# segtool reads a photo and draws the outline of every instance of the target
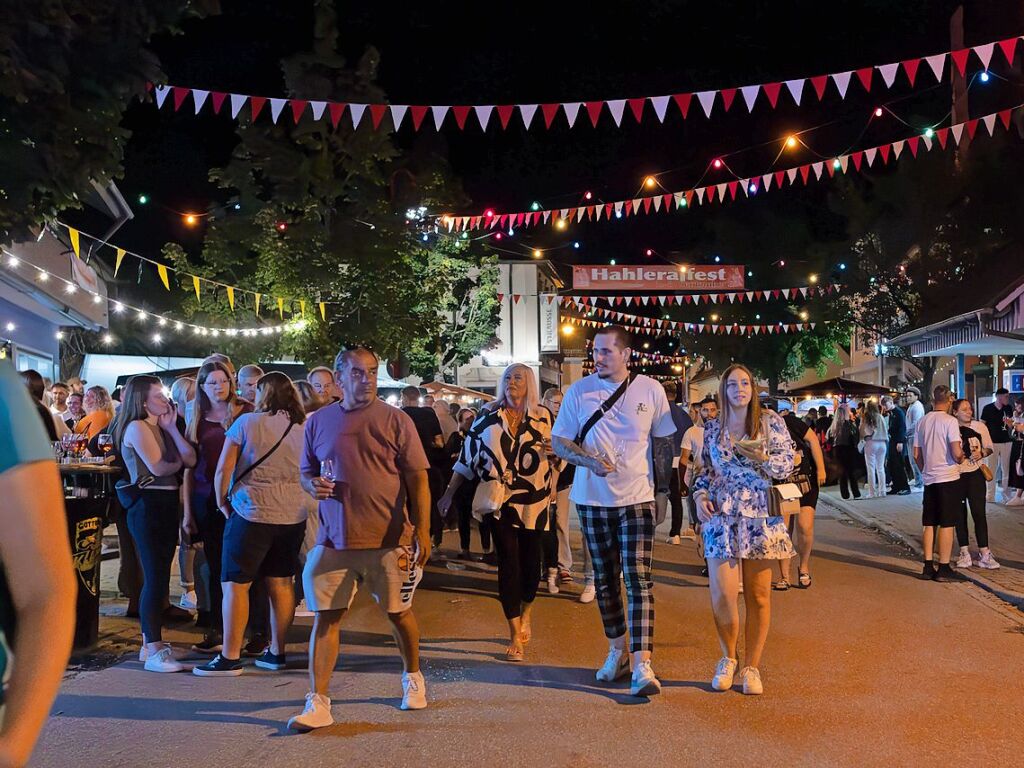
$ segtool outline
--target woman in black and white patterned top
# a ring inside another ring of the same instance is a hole
[[[438,503],[439,510],[446,515],[455,493],[463,482],[476,478],[481,480],[473,500],[473,514],[478,520],[488,513],[494,516],[494,535],[498,559],[499,596],[509,627],[510,641],[505,654],[509,661],[523,661],[525,645],[531,638],[530,612],[537,591],[541,568],[542,533],[550,528],[549,506],[551,498],[551,439],[552,418],[549,410],[540,405],[538,387],[534,372],[524,364],[513,364],[506,369],[499,383],[496,400],[483,409],[471,428],[447,490]]]

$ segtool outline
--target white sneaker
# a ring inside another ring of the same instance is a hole
[[[743,669],[740,674],[743,687],[743,693],[747,695],[759,695],[763,693],[763,686],[758,669],[753,667],[748,666]]]
[[[623,649],[611,648],[605,661],[601,668],[596,673],[596,680],[603,682],[612,682],[622,677],[630,671],[629,660],[629,654]]]
[[[966,569],[972,567],[973,563],[969,550],[966,548],[962,548],[955,566],[959,569]]]
[[[189,590],[182,593],[179,602],[179,607],[185,610],[192,611],[197,610],[197,593],[193,590]]]
[[[991,552],[983,553],[977,564],[979,568],[992,570],[999,569],[1001,566],[995,559]]]
[[[691,526],[685,529],[681,534],[683,539],[688,540],[696,540],[696,533],[694,528]]]
[[[290,729],[303,732],[332,725],[334,721],[331,711],[331,700],[326,696],[311,692],[306,694],[306,702],[304,710],[300,715],[293,717],[288,721],[287,726]]]
[[[1016,496],[1004,502],[1004,506],[1024,506],[1024,496]]]
[[[635,668],[632,675],[631,686],[631,695],[646,697],[656,695],[661,693],[661,686],[660,682],[655,675],[650,661],[646,660],[639,663]]]
[[[666,538],[666,543],[672,545],[681,545],[681,537],[678,535],[673,535]]]
[[[180,660],[189,654],[186,649],[173,647],[170,643],[164,643],[163,646],[171,649],[171,656],[176,660]],[[145,644],[140,647],[139,657],[139,661],[145,662],[151,655]]]
[[[737,660],[726,657],[722,657],[718,663],[711,685],[714,690],[719,691],[726,691],[733,687],[738,664]]]
[[[594,584],[586,583],[583,590],[580,595],[579,602],[585,604],[593,602],[596,597],[596,588]]]
[[[401,706],[401,710],[416,710],[425,709],[427,705],[425,686],[425,681],[422,672],[416,672],[414,673],[404,673],[402,678],[403,692],[403,698]]]
[[[186,667],[178,661],[174,659],[172,647],[166,645],[158,651],[150,656],[145,660],[144,667],[146,671],[161,673],[173,673],[186,671]]]
[[[560,590],[558,583],[558,569],[548,569],[546,581],[547,589],[550,594],[558,594]]]
[[[315,615],[314,611],[309,610],[305,599],[301,599],[296,605],[295,614],[294,612],[295,617],[311,617]]]

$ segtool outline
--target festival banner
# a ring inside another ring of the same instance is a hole
[[[656,290],[682,291],[695,290],[731,290],[744,289],[746,268],[740,265],[692,266],[688,265],[659,267],[643,266],[578,265],[573,267],[573,290]]]

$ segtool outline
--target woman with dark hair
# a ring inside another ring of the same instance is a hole
[[[838,480],[842,499],[848,499],[852,493],[853,498],[857,499],[861,497],[857,475],[858,468],[857,449],[859,438],[858,429],[849,405],[843,402],[836,408],[833,421],[827,432],[827,438],[833,445],[838,466]]]
[[[794,466],[795,447],[782,417],[760,407],[753,374],[745,366],[733,364],[723,373],[719,390],[720,416],[705,425],[702,470],[694,484],[694,495],[709,571],[713,613],[722,653],[711,686],[720,692],[732,688],[738,667],[737,651],[739,631],[738,599],[741,580],[746,610],[745,637],[745,665],[739,674],[745,694],[761,694],[764,690],[758,669],[769,629],[773,560],[789,559],[794,552],[784,517],[771,515],[769,496],[773,480],[789,478]]]
[[[1013,403],[1013,414],[1011,418],[1003,417],[1006,430],[1011,435],[1012,445],[1009,462],[1010,470],[1007,485],[1007,495],[1012,488],[1015,493],[1012,497],[1008,497],[1003,506],[1024,506],[1024,468],[1022,460],[1024,453],[1024,396],[1018,396]]]
[[[324,406],[327,402],[316,390],[310,383],[304,380],[300,380],[293,382],[304,411],[307,415],[314,412]]]
[[[958,420],[965,461],[959,465],[962,500],[961,510],[955,526],[960,552],[956,565],[958,569],[971,567],[975,564],[984,569],[996,570],[1000,567],[991,552],[989,545],[986,509],[986,482],[981,470],[985,458],[993,453],[993,445],[989,431],[985,423],[974,419],[973,407],[969,399],[959,399],[952,404],[952,415]],[[973,561],[969,550],[968,507],[974,522],[976,540],[979,550],[979,561]]]
[[[223,606],[224,624],[223,649],[213,660],[192,670],[198,676],[236,676],[242,673],[241,654],[244,630],[249,614],[249,590],[255,579],[264,579],[271,606],[271,644],[254,663],[263,669],[280,670],[286,667],[285,637],[295,613],[294,577],[305,532],[309,501],[300,484],[299,462],[304,443],[303,424],[306,416],[294,386],[285,374],[272,371],[257,380],[255,412],[241,415],[228,430],[214,479],[218,510],[226,520],[223,556]]]
[[[240,415],[251,411],[253,406],[237,398],[231,370],[225,363],[216,360],[202,364],[196,378],[196,397],[188,414],[186,436],[196,449],[195,469],[184,472],[184,526],[191,536],[201,539],[209,573],[209,625],[202,641],[193,645],[192,650],[201,653],[216,654],[222,650],[222,611],[221,566],[225,519],[217,508],[213,487],[214,477],[225,439],[225,432]]]
[[[170,569],[178,539],[179,471],[195,465],[196,456],[193,447],[177,430],[175,406],[166,399],[160,379],[152,376],[134,376],[124,387],[122,405],[111,428],[114,449],[121,457],[129,476],[129,483],[121,485],[118,494],[126,510],[128,523],[142,567],[144,579],[139,602],[143,646],[140,655],[146,670],[156,672],[177,672],[185,669],[174,657],[172,647],[162,641],[162,615],[169,596]]]

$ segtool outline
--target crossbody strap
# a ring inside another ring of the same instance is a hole
[[[280,439],[266,453],[237,476],[232,484],[231,493],[237,487],[246,476],[263,463],[277,450],[294,426],[295,422],[290,422]]]
[[[577,445],[581,446],[587,435],[603,416],[611,409],[624,393],[635,376],[630,373],[626,378],[609,398],[605,400],[602,404],[591,416],[581,429],[575,441]]]

